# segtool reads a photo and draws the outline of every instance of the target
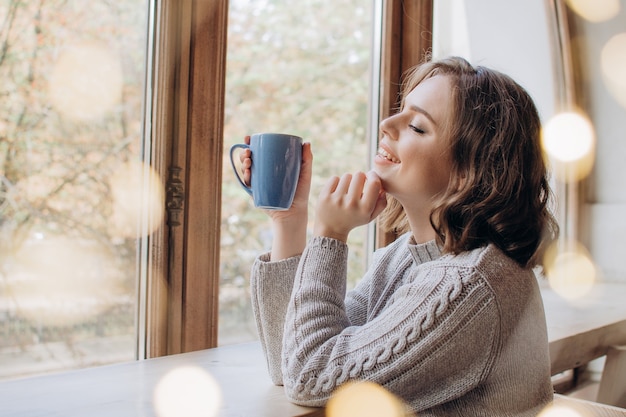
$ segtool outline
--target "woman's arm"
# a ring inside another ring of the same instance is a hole
[[[424,409],[451,400],[445,393],[460,395],[476,386],[487,373],[498,345],[498,314],[492,292],[483,280],[475,273],[470,274],[454,269],[439,268],[434,270],[420,269],[421,273],[409,284],[400,287],[388,301],[386,307],[372,320],[361,326],[351,326],[343,305],[345,287],[342,267],[346,262],[347,251],[344,243],[328,238],[314,238],[303,254],[287,313],[285,331],[283,338],[283,381],[289,398],[300,405],[323,406],[337,386],[350,380],[368,380],[376,382],[408,401],[418,399]],[[428,279],[430,291],[424,291],[420,283]]]
[[[271,219],[272,224],[273,240],[271,252],[259,257],[253,265],[251,275],[251,303],[259,336],[267,361],[269,374],[273,382],[278,385],[282,384],[280,364],[284,320],[299,259],[306,244],[308,213],[308,204],[311,182],[313,157],[311,149],[311,143],[303,143],[302,164],[297,188],[292,205],[287,211],[265,211]],[[250,183],[252,162],[250,150],[244,150],[240,156],[243,167],[243,175],[245,183]],[[249,143],[251,137],[247,136],[244,142]]]
[[[287,307],[290,298],[297,267],[300,257],[294,257],[276,262],[270,262],[270,254],[263,254],[253,264],[250,281],[251,295],[251,304],[259,337],[265,356],[270,377],[273,383],[277,385],[282,385],[281,362],[283,331]]]

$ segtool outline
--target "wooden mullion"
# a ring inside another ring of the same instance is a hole
[[[162,179],[166,193],[166,214],[162,227],[150,236],[150,244],[147,293],[147,336],[146,357],[156,357],[180,351],[180,343],[175,342],[181,338],[177,335],[182,316],[182,282],[178,277],[182,276],[181,263],[176,261],[183,247],[184,235],[182,228],[185,189],[184,166],[186,127],[187,84],[188,72],[188,53],[184,47],[189,45],[190,28],[183,21],[185,7],[189,8],[189,1],[157,1],[158,8],[156,13],[154,58],[152,63],[154,78],[152,82],[153,96],[151,160],[152,166]]]
[[[380,104],[380,116],[381,120],[393,114],[399,107],[400,92],[403,74],[410,68],[422,62],[425,56],[432,49],[433,9],[433,0],[390,0],[384,2],[382,33]],[[384,247],[393,241],[398,237],[393,233],[383,231],[378,225],[376,247]]]
[[[189,145],[188,162],[190,171],[188,199],[185,273],[183,345],[184,352],[217,346],[218,301],[219,285],[222,163],[223,147],[223,133],[228,7],[228,0],[194,0],[193,34],[191,48],[192,69],[190,78]]]
[[[217,346],[219,264],[221,208],[221,185],[224,100],[228,0],[165,0],[158,3],[154,60],[152,150],[153,167],[162,178],[166,189],[166,218],[163,226],[151,236],[148,273],[147,318],[147,340],[146,357],[153,357],[190,351]]]

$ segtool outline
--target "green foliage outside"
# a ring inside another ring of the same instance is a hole
[[[115,185],[130,178],[118,175],[131,162],[142,158],[147,2],[143,0],[0,0],[0,378],[134,359],[136,338],[137,238],[136,223],[120,222],[120,203]],[[248,134],[265,130],[296,133],[312,143],[315,160],[311,207],[311,223],[318,191],[329,176],[367,169],[368,145],[372,2],[356,0],[312,0],[293,2],[281,0],[230,0],[223,176],[220,314],[220,344],[232,343],[256,338],[249,302],[249,269],[255,257],[270,247],[271,233],[266,215],[255,208],[234,178],[227,155],[228,148]],[[352,285],[365,271],[365,227],[351,234],[349,280]],[[93,92],[89,101],[79,99],[86,91]],[[94,81],[82,76],[87,73],[100,75]],[[132,190],[121,199],[132,199]]]
[[[142,150],[143,104],[144,91],[147,1],[143,0],[106,1],[102,0],[0,0],[0,378],[127,360],[135,358],[136,335],[137,239],[136,222],[119,222],[123,202],[116,197],[115,182],[134,182],[132,174],[126,175],[125,168],[131,160],[138,165]]]
[[[296,134],[311,142],[314,156],[313,180],[309,221],[309,231],[312,225],[317,194],[329,176],[368,170],[369,100],[371,82],[372,18],[372,3],[355,0],[312,0],[295,2],[284,0],[253,1],[233,0],[231,4],[229,25],[225,127],[225,145],[223,181],[220,317],[220,343],[227,343],[256,337],[248,293],[250,267],[255,257],[271,247],[270,222],[264,213],[254,208],[250,198],[235,179],[228,158],[228,150],[232,144],[242,142],[245,135],[259,132],[270,131]],[[364,273],[366,253],[366,227],[353,231],[350,237],[349,282],[352,286]]]

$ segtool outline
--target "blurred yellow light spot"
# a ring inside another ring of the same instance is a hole
[[[112,255],[105,245],[93,240],[47,235],[43,233],[36,233],[25,241],[17,248],[8,264],[6,289],[11,298],[19,300],[17,314],[41,325],[54,325],[65,326],[86,320],[100,313],[123,297],[122,279],[108,273],[108,266],[113,263]]]
[[[326,412],[326,416],[331,417],[397,417],[410,415],[407,408],[400,399],[395,396],[378,384],[368,381],[358,382],[347,383],[338,388],[327,404]]]
[[[151,167],[138,161],[129,161],[118,168],[110,180],[112,200],[112,212],[109,222],[109,230],[112,236],[131,238],[149,234],[158,228],[162,221],[164,214],[164,188],[158,175]]]
[[[570,6],[573,11],[583,18],[591,22],[597,23],[598,22],[606,21],[615,17],[620,11],[620,0],[566,0],[566,3]]]
[[[219,385],[209,373],[198,367],[186,366],[174,369],[166,374],[158,383],[154,392],[154,405],[156,413],[159,417],[208,417],[217,416],[221,403],[221,391]]]
[[[52,104],[57,111],[70,119],[79,120],[93,120],[101,117],[121,100],[123,80],[122,68],[118,57],[103,45],[92,43],[85,43],[72,46],[63,51],[60,55],[52,70],[49,83],[49,96]]]
[[[593,165],[595,142],[595,134],[591,122],[583,115],[573,112],[564,112],[556,115],[547,122],[543,129],[542,136],[542,146],[552,162],[555,175],[562,181],[576,181],[588,175]]]
[[[569,300],[574,300],[582,298],[590,293],[596,280],[597,273],[596,268],[587,250],[579,242],[570,241],[566,242],[555,242],[546,252],[544,263],[548,281],[553,290],[562,297]]]
[[[585,417],[575,410],[568,407],[556,405],[550,405],[543,410],[537,417]]]
[[[608,90],[622,106],[626,108],[626,77],[623,75],[626,74],[626,33],[621,33],[614,36],[606,43],[601,52],[601,68],[605,77],[604,79]]]
[[[561,161],[568,162],[580,159],[590,152],[593,146],[594,138],[593,129],[588,119],[576,113],[560,113],[552,118],[546,125],[544,129],[544,147],[549,155]]]

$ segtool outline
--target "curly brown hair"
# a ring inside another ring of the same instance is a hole
[[[403,83],[402,96],[406,97],[421,81],[436,75],[443,75],[450,78],[452,85],[452,113],[445,131],[449,139],[453,165],[448,188],[435,205],[430,220],[445,253],[458,253],[493,243],[523,267],[531,267],[541,263],[541,256],[548,242],[557,237],[559,227],[549,208],[553,195],[549,185],[547,169],[540,143],[541,123],[535,104],[526,90],[505,74],[480,66],[474,67],[463,58],[452,57],[439,60],[426,62],[409,71]],[[390,196],[389,203],[382,219],[382,226],[397,233],[408,231],[408,225],[401,204]]]

